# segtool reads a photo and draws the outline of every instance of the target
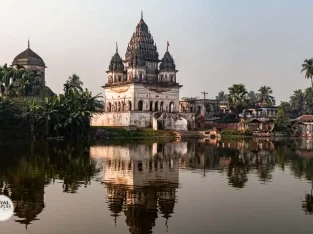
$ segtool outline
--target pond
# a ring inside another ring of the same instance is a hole
[[[7,221],[0,222],[1,233],[90,233],[110,233],[114,234],[129,233],[178,233],[182,234],[199,233],[285,233],[308,233],[312,230],[313,216],[312,182],[313,174],[313,145],[311,141],[291,140],[272,141],[263,139],[255,139],[247,141],[183,141],[159,143],[155,142],[114,142],[85,144],[81,143],[25,142],[0,143],[0,193],[10,197],[15,207],[14,216]]]

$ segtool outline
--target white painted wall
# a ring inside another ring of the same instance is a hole
[[[132,105],[132,110],[138,110],[138,105],[139,101],[143,101],[143,111],[150,111],[150,102],[152,102],[152,111],[156,111],[155,106],[157,102],[157,109],[160,110],[162,101],[163,103],[163,111],[169,111],[170,103],[174,103],[174,112],[179,112],[179,87],[174,87],[170,89],[168,88],[161,88],[157,86],[153,87],[148,87],[141,83],[132,83],[130,84],[122,84],[117,87],[105,87],[105,111],[108,112],[109,103],[114,107],[116,102],[118,107],[118,103],[124,103],[128,104],[128,101],[131,101]],[[152,90],[148,88],[154,89]]]

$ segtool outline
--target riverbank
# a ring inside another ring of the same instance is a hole
[[[124,139],[167,139],[188,138],[194,138],[199,139],[205,137],[196,131],[174,131],[154,130],[151,128],[137,128],[111,127],[91,127],[90,134],[91,139],[98,140],[115,139],[119,140]]]
[[[90,135],[91,139],[98,140],[102,140],[115,139],[119,140],[126,139],[156,139],[160,138],[173,139],[177,138],[177,135],[172,131],[167,131],[157,130],[157,131],[150,128],[137,129],[137,128],[133,129],[129,129],[121,127],[102,127],[98,126],[100,127],[91,127],[90,131]]]

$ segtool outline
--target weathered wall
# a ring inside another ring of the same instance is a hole
[[[136,125],[138,127],[151,127],[152,125],[152,113],[150,112],[132,112],[130,116],[130,125]]]
[[[150,127],[152,124],[151,117],[152,113],[148,112],[130,112],[127,111],[123,112],[106,112],[94,116],[91,121],[91,126],[124,126],[135,125],[138,127]]]
[[[157,118],[158,123],[161,123],[163,131],[164,130],[174,130],[183,131],[187,131],[188,123],[187,119],[180,115],[175,113],[162,113],[160,117]],[[152,117],[156,119],[156,116]]]
[[[130,125],[130,112],[110,112],[108,113],[104,113],[96,115],[92,118],[91,122],[91,126],[126,126]]]

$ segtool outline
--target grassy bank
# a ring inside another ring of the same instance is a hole
[[[91,132],[90,130],[91,138],[94,139],[119,139],[117,140],[126,139],[156,139],[161,138],[172,139],[176,138],[176,134],[172,131],[154,130],[151,128],[139,128],[135,130],[131,130],[125,129],[121,127],[112,127],[102,126],[99,126],[95,127],[91,127]]]
[[[236,139],[249,138],[253,137],[253,134],[251,132],[245,131],[245,132],[237,130],[222,130],[221,133],[221,138],[224,139]]]

